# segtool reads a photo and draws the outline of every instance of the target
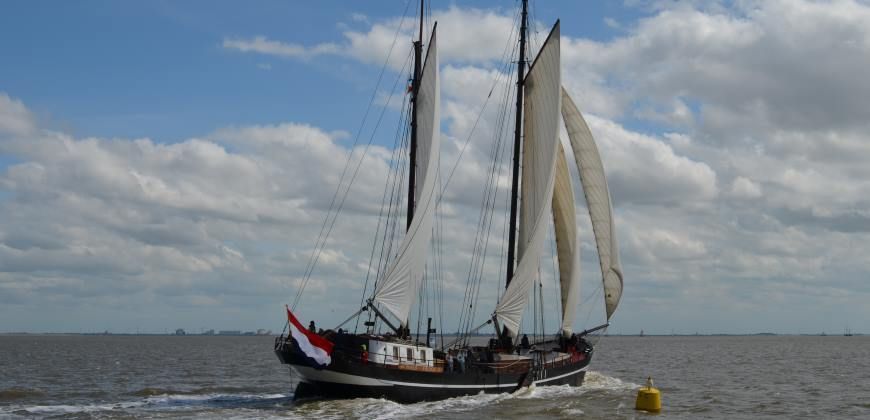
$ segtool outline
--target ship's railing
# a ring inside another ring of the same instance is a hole
[[[401,352],[397,356],[386,352],[371,355],[369,360],[379,364],[390,366],[401,365],[419,365],[428,366],[429,363],[433,363],[437,366],[445,364],[443,360],[432,358],[409,357]]]
[[[364,350],[344,347],[335,347],[333,350],[333,355],[347,359],[358,360],[363,363],[391,369],[404,370],[413,370],[439,373],[444,371],[445,362],[441,359],[433,358],[407,357],[407,355],[400,355],[396,357],[389,353],[380,353],[372,354]]]
[[[555,360],[549,361],[545,361],[543,364],[544,368],[550,368],[561,367],[570,365],[578,363],[586,359],[588,355],[585,353],[575,352],[566,357]]]

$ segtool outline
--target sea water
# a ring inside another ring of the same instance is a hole
[[[19,335],[0,337],[0,418],[132,418],[357,418],[362,419],[399,418],[570,418],[574,419],[649,418],[653,415],[633,410],[637,389],[652,375],[663,396],[664,412],[655,418],[729,418],[870,418],[870,336],[819,336],[635,337],[603,337],[599,342],[584,385],[578,388],[563,386],[526,388],[511,394],[485,394],[407,405],[379,399],[293,401],[292,387],[296,380],[272,353],[272,337]]]

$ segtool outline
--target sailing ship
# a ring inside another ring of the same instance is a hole
[[[411,309],[420,298],[440,190],[436,188],[440,145],[440,104],[437,23],[433,24],[425,56],[423,52],[423,5],[421,0],[419,38],[413,42],[415,60],[409,89],[410,125],[406,234],[362,306],[347,319],[365,319],[363,332],[345,331],[339,327],[325,331],[305,328],[289,306],[287,332],[276,338],[274,350],[281,362],[288,365],[299,381],[294,394],[298,397],[381,397],[401,402],[435,400],[471,394],[512,392],[527,385],[581,385],[595,349],[586,336],[607,327],[621,297],[623,286],[610,197],[598,148],[580,112],[561,83],[560,24],[557,20],[533,60],[527,60],[528,0],[523,0],[520,12],[513,153],[511,161],[511,189],[504,291],[487,319],[481,323],[465,318],[463,331],[447,344],[442,334],[440,346],[431,338],[436,332],[430,316],[421,337],[420,315],[416,335],[410,334]],[[579,297],[580,260],[573,183],[565,150],[559,138],[560,115],[564,121],[591,219],[602,276],[605,324],[576,333],[573,324]],[[551,220],[555,237],[560,301],[546,303],[536,289],[540,284],[540,264]],[[522,332],[523,318],[529,304],[531,294],[537,308],[561,306],[561,326],[556,335],[535,334],[532,341]],[[476,343],[470,338],[487,325],[493,328],[488,342]]]

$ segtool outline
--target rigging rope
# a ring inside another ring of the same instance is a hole
[[[384,211],[386,206],[390,183],[390,179],[398,172],[398,168],[400,157],[401,145],[408,134],[408,127],[406,123],[406,113],[401,113],[401,117],[395,138],[394,145],[390,160],[390,169],[387,181],[384,186],[384,191],[382,195],[381,205],[378,216],[378,221],[374,235],[373,244],[367,268],[363,292],[361,295],[359,306],[362,307],[368,288],[374,257],[377,247],[377,241],[384,218]],[[403,98],[402,110],[408,105],[408,97],[406,94]],[[358,332],[359,318],[358,316],[355,324],[354,333]],[[399,130],[403,130],[400,135]]]
[[[485,183],[472,254],[472,260],[469,268],[464,297],[460,312],[459,325],[460,341],[466,342],[473,326],[485,264],[485,260],[492,224],[494,210],[498,192],[496,175],[499,171],[499,163],[505,153],[503,145],[504,132],[508,115],[512,108],[508,106],[515,90],[510,89],[510,84],[505,83],[496,123],[496,131],[493,136],[495,140],[491,152],[491,162]],[[465,152],[471,137],[479,122],[482,115],[492,96],[492,93],[501,82],[502,77],[508,78],[511,74],[508,69],[511,64],[510,57],[514,56],[519,46],[515,43],[513,28],[502,55],[501,65],[483,107],[478,115],[443,188],[445,190]],[[519,19],[519,11],[515,16],[515,22]],[[512,44],[514,48],[509,49]]]
[[[512,97],[513,90],[505,83],[502,105],[496,123],[497,130],[494,134],[495,139],[491,151],[491,161],[484,188],[479,218],[466,287],[466,294],[463,302],[461,318],[461,331],[467,336],[474,322],[481,283],[483,276],[495,207],[499,189],[497,183],[497,177],[500,168],[499,164],[505,154],[504,132],[510,109],[507,105]],[[510,74],[505,72],[499,72],[500,76]],[[511,63],[505,63],[506,67]]]
[[[390,101],[394,95],[398,82],[403,77],[397,77],[386,102],[383,105],[370,137],[351,175],[337,208],[334,213],[330,223],[329,220],[329,212],[327,215],[328,228],[320,244],[319,250],[315,247],[315,252],[312,257],[312,262],[304,277],[303,282],[298,291],[291,308],[295,309],[307,284],[323,250],[325,248],[326,242],[334,227],[340,213],[343,208],[351,188],[368,153],[387,108]],[[348,163],[351,161],[353,153],[352,150],[348,159]],[[407,64],[407,60],[401,71],[400,76],[404,71]],[[341,180],[339,186],[339,192],[341,188]]]
[[[334,224],[334,220],[340,212],[347,194],[345,193],[338,208],[333,212],[335,202],[342,188],[342,184],[352,159],[353,151],[360,139],[362,131],[376,97],[391,56],[407,14],[410,4],[410,0],[408,0],[402,17],[394,35],[390,48],[379,73],[378,79],[357,131],[355,138],[335,191],[333,195],[326,215],[315,243],[315,248],[306,266],[303,279],[292,305],[294,310],[308,282]],[[355,178],[358,165],[347,187],[348,192]],[[360,160],[360,165],[371,143],[371,138]],[[334,213],[332,225],[329,223],[330,215]],[[385,111],[389,101],[382,106]],[[372,135],[372,140],[377,129],[377,124]],[[324,232],[328,224],[330,225],[328,231]],[[403,68],[400,74],[405,73]],[[380,121],[379,117],[378,126]]]
[[[376,290],[377,282],[385,272],[390,255],[397,235],[396,231],[399,224],[400,206],[400,201],[404,197],[403,190],[406,164],[409,159],[407,153],[404,153],[409,143],[409,126],[403,125],[405,129],[400,140],[400,144],[395,149],[398,154],[399,158],[392,176],[393,183],[390,189],[390,197],[386,217],[386,222],[383,234],[383,238],[380,244],[380,251],[377,270],[373,290]],[[374,313],[369,313],[369,321],[375,316]],[[406,120],[410,118],[410,105],[409,107]],[[375,322],[381,322],[378,317]]]
[[[461,149],[456,161],[450,171],[443,185],[441,194],[438,198],[443,197],[456,169],[461,161],[464,154],[483,114],[488,104],[494,89],[497,87],[500,76],[497,76],[490,89],[486,99],[479,112],[472,127],[469,132]],[[508,41],[506,44],[499,62],[502,64],[501,68],[506,68],[512,63],[508,59],[513,56],[518,49],[518,45],[511,50],[507,49],[514,43],[515,35],[514,35],[520,15],[520,11],[516,11],[514,18],[514,24],[508,37]],[[509,55],[507,51],[511,51]]]

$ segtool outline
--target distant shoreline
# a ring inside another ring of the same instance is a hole
[[[275,334],[240,333],[190,334],[160,333],[108,333],[104,332],[92,333],[58,332],[0,332],[0,336],[153,336],[176,337],[260,337],[275,336]]]

